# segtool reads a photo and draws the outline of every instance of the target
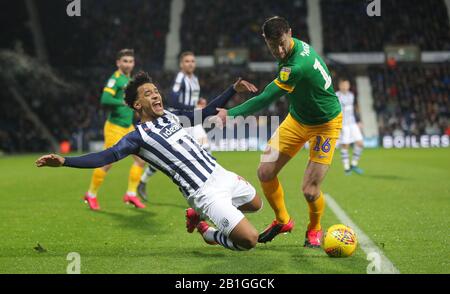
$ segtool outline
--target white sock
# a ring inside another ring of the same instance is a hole
[[[148,165],[141,177],[140,181],[144,183],[147,183],[149,179],[156,171],[153,167],[149,166]]]
[[[349,170],[350,168],[350,166],[349,151],[350,150],[341,148],[340,153],[341,151],[341,157],[344,167],[345,170]]]
[[[209,227],[207,231],[203,234],[203,237],[206,241],[211,242],[215,242],[219,244],[225,248],[228,249],[236,251],[246,251],[247,249],[241,247],[235,244],[224,234],[215,228]]]
[[[87,194],[87,197],[92,198],[96,198],[96,194],[93,193],[89,191],[85,194]]]
[[[363,150],[363,148],[357,145],[355,145],[353,149],[353,153],[351,165],[353,166],[357,166],[359,162],[359,160]]]

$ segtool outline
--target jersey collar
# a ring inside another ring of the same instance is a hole
[[[294,38],[291,38],[290,50],[289,55],[283,60],[287,60],[291,57],[295,50],[295,43]]]

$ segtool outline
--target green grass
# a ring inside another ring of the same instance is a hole
[[[65,273],[68,262],[65,258],[69,252],[78,252],[81,256],[81,273],[365,273],[368,261],[360,248],[353,257],[344,259],[331,259],[320,250],[306,249],[302,247],[307,217],[307,206],[300,193],[301,181],[308,154],[303,150],[279,175],[285,187],[287,205],[297,225],[292,234],[283,235],[266,245],[260,245],[250,252],[231,252],[220,247],[205,245],[199,235],[186,233],[184,226],[185,201],[170,180],[160,173],[154,176],[149,184],[151,199],[146,210],[137,210],[122,203],[121,197],[126,188],[130,159],[120,162],[112,169],[99,193],[102,212],[90,212],[81,200],[90,179],[91,171],[65,168],[55,169],[34,167],[35,155],[7,157],[0,158],[0,273]],[[323,186],[324,191],[331,194],[359,227],[379,246],[402,273],[450,273],[450,149],[424,149],[420,150],[365,150],[360,166],[367,172],[362,176],[344,176],[338,154]],[[256,176],[259,152],[245,153],[215,153],[223,166],[245,177],[256,186],[261,195]],[[260,231],[274,218],[266,201],[262,212],[247,216]],[[340,222],[328,208],[322,221],[324,227]],[[34,248],[38,242],[47,252],[38,252]]]

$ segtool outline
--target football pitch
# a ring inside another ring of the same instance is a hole
[[[8,156],[0,157],[0,273],[65,273],[68,265],[67,255],[72,252],[80,253],[82,273],[366,273],[369,262],[366,253],[359,247],[354,256],[347,258],[330,258],[320,249],[305,249],[303,245],[308,212],[300,187],[308,153],[303,149],[285,168],[280,175],[285,191],[287,207],[296,224],[293,233],[276,237],[273,242],[259,245],[253,250],[246,252],[233,252],[218,246],[206,245],[198,233],[188,234],[185,229],[184,211],[187,205],[177,188],[163,173],[157,173],[148,184],[150,199],[145,209],[138,210],[121,202],[125,191],[131,159],[127,158],[113,167],[99,192],[100,212],[90,211],[81,199],[88,186],[91,174],[90,170],[62,168],[35,168],[34,161],[39,155]],[[331,195],[350,218],[382,251],[401,273],[450,273],[450,149],[414,149],[391,150],[374,149],[364,151],[361,162],[365,175],[344,176],[338,150],[322,190]],[[224,167],[241,175],[253,184],[264,199],[256,175],[260,152],[218,152],[213,154]],[[273,220],[273,212],[265,200],[262,212],[247,215],[260,232]],[[322,222],[324,228],[341,222],[328,206]]]

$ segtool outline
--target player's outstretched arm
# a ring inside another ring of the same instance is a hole
[[[56,154],[49,154],[47,155],[41,156],[41,157],[37,159],[35,163],[37,167],[42,167],[46,166],[53,167],[59,167],[63,165],[64,165],[65,159],[65,158]]]
[[[53,167],[58,167],[62,166],[78,168],[95,168],[104,166],[120,160],[131,154],[138,154],[140,137],[136,131],[133,131],[125,136],[115,145],[107,149],[100,152],[92,153],[76,157],[63,157],[53,154],[45,155],[36,160],[36,167],[42,167],[46,166]]]
[[[202,114],[205,118],[209,116],[217,114],[217,108],[221,108],[225,106],[235,93],[256,93],[258,90],[256,86],[249,82],[239,77],[237,81],[223,93],[210,101],[206,107],[202,110]]]
[[[102,105],[110,107],[118,106],[122,106],[126,103],[122,100],[114,98],[114,97],[111,93],[111,92],[104,91],[102,94],[101,98],[100,100]],[[111,88],[109,91],[113,91]]]
[[[275,84],[275,82],[271,82],[270,84],[265,87],[264,91],[260,94],[235,107],[228,110],[224,109],[219,109],[217,116],[224,124],[226,121],[226,117],[229,116],[235,117],[248,115],[256,112],[268,106],[277,99],[287,93],[287,91],[282,89]]]
[[[36,167],[42,167],[46,166],[51,167],[58,167],[62,166],[80,168],[92,168],[101,167],[119,160],[117,156],[113,153],[115,152],[110,148],[103,151],[95,153],[92,153],[76,157],[64,157],[54,154],[45,155],[39,158],[36,162]]]
[[[206,107],[200,110],[188,111],[179,110],[174,112],[175,115],[187,117],[192,124],[199,124],[203,122],[207,117],[215,115],[218,113],[218,108],[224,107],[233,96],[237,93],[242,93],[249,92],[254,93],[258,91],[255,85],[249,82],[242,79],[243,78],[239,78],[236,82],[221,94],[210,101]],[[194,117],[201,117],[201,120],[195,120]]]

